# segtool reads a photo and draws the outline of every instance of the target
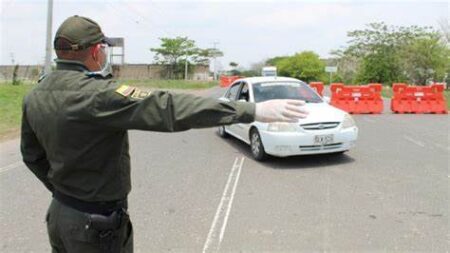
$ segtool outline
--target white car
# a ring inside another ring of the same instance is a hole
[[[250,145],[253,157],[257,160],[263,160],[269,155],[281,157],[312,154],[335,153],[343,153],[354,147],[358,134],[358,129],[352,117],[347,113],[328,104],[312,89],[305,83],[294,78],[278,77],[252,77],[237,80],[231,84],[224,96],[219,99],[226,101],[237,101],[260,102],[272,99],[297,99],[306,101],[305,109],[310,113],[307,117],[298,121],[298,123],[285,123],[281,122],[271,123],[253,122],[249,124],[235,124],[219,127],[219,135],[225,138],[230,135],[235,137]]]

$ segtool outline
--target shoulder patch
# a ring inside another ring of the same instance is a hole
[[[145,91],[138,89],[136,89],[134,93],[130,96],[133,98],[138,99],[143,99],[151,94],[151,91]]]
[[[116,91],[116,93],[118,93],[126,97],[132,94],[136,89],[137,88],[130,86],[126,85],[122,85],[114,91]]]

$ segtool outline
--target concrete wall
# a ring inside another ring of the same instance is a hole
[[[127,64],[123,65],[117,65],[113,66],[113,70],[115,78],[120,79],[136,80],[149,79],[163,79],[164,71],[164,66],[151,64]],[[18,69],[18,80],[37,80],[42,70],[42,66],[38,65],[20,65]],[[208,80],[209,74],[209,66],[205,65],[199,65],[195,67],[194,72],[187,77],[191,80]],[[2,65],[0,68],[0,80],[11,80],[15,65]]]
[[[38,80],[40,74],[43,68],[42,66],[36,65],[21,65],[18,67],[17,78],[20,80]],[[0,68],[0,80],[12,80],[15,65],[1,65]]]

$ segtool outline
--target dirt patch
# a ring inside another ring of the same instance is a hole
[[[20,134],[20,129],[18,128],[14,129],[12,129],[5,132],[1,134],[0,135],[0,142],[4,142],[10,140],[18,138]]]

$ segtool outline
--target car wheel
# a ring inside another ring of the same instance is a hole
[[[260,136],[258,131],[255,129],[253,129],[250,134],[250,140],[252,156],[253,156],[255,160],[261,161],[266,159],[267,157],[267,155],[264,149],[264,147]]]
[[[223,137],[221,138],[225,138],[229,137],[229,134],[226,132],[225,127],[226,126],[221,126],[218,128],[218,132],[219,136]]]

